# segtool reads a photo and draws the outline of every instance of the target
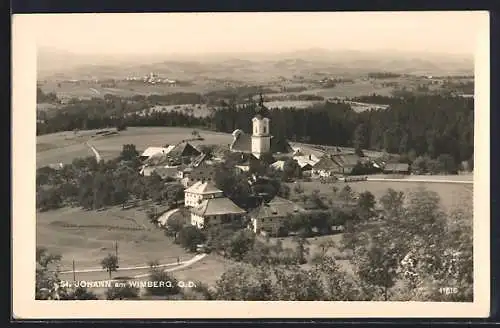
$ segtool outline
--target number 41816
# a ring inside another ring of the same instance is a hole
[[[439,288],[439,293],[447,295],[454,294],[458,293],[458,288],[454,287],[441,287],[443,288]]]

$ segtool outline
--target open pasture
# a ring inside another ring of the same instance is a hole
[[[339,182],[331,184],[323,184],[316,182],[299,182],[304,189],[304,193],[310,193],[314,190],[319,190],[321,194],[328,196],[333,195],[333,187],[335,186],[339,191],[347,185],[351,187],[354,192],[359,193],[366,191],[371,192],[377,200],[386,193],[389,187],[397,191],[402,191],[406,194],[417,189],[422,187],[427,190],[436,192],[440,196],[443,209],[449,211],[456,208],[472,207],[473,195],[473,189],[471,184],[457,184],[437,183],[415,182],[402,181],[401,182],[367,181],[353,182],[351,183]],[[293,191],[294,184],[289,184]]]
[[[152,107],[147,110],[143,110],[142,112],[137,112],[137,114],[149,112],[171,112],[176,111],[181,113],[190,114],[196,117],[208,117],[211,113],[210,109],[208,108],[206,104],[181,104],[179,105],[159,105]]]
[[[319,96],[323,96],[325,99],[337,97],[338,98],[347,98],[370,95],[374,93],[379,95],[386,96],[390,96],[394,88],[390,87],[384,87],[379,85],[375,85],[369,81],[357,80],[353,83],[338,83],[335,87],[331,88],[321,88],[311,89],[300,93],[307,94],[314,94]]]
[[[103,83],[90,80],[81,80],[77,82],[63,81],[47,81],[40,86],[44,93],[54,92],[59,98],[93,98],[101,98],[108,94],[124,97],[130,97],[136,95],[161,95],[182,92],[207,92],[220,89],[223,86],[211,86],[201,81],[197,84],[182,86],[170,86],[166,84],[147,84],[140,81],[116,81],[112,88]]]
[[[89,141],[90,144],[95,147],[104,159],[108,160],[119,155],[124,144],[135,144],[137,148],[140,152],[151,146],[163,146],[167,144],[174,144],[186,139],[194,138],[191,133],[195,128],[162,127],[130,127],[124,131],[120,131],[117,135],[103,136],[98,136],[94,134],[99,130],[89,131],[81,131],[76,134],[72,132],[64,132],[40,136],[37,137],[37,167],[40,167],[54,163],[71,163],[75,158],[93,156],[92,151],[85,145],[85,141]],[[229,134],[200,130],[196,129],[205,140],[199,141],[190,141],[193,145],[208,144],[221,144],[228,145],[231,141],[233,137]]]
[[[311,107],[318,104],[324,103],[323,101],[319,101],[299,100],[286,100],[282,101],[270,101],[265,103],[265,106],[270,109],[283,108],[291,108],[302,109]]]
[[[123,210],[119,207],[115,207],[102,211],[87,211],[76,208],[65,208],[41,213],[37,213],[36,222],[36,245],[45,247],[52,253],[62,254],[61,270],[71,270],[73,258],[77,267],[82,268],[99,268],[101,260],[110,253],[115,254],[115,242],[118,243],[119,264],[123,267],[138,266],[145,266],[149,260],[157,260],[163,263],[175,262],[178,256],[185,260],[192,257],[185,252],[182,248],[173,243],[172,239],[164,235],[163,231],[149,223],[144,209],[138,208]]]

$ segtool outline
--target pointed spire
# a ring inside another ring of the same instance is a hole
[[[259,107],[263,108],[264,106],[264,101],[263,97],[262,92],[259,92]]]

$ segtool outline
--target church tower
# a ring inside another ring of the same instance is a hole
[[[262,154],[270,152],[270,148],[271,137],[269,129],[269,119],[259,114],[257,114],[252,120],[253,127],[253,131],[251,139],[251,146],[252,154],[259,159]]]

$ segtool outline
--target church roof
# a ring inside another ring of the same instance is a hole
[[[251,139],[251,135],[250,135],[243,132],[234,135],[234,139],[230,146],[231,151],[239,152],[243,152],[248,153],[246,152],[251,152],[251,146],[252,142]]]
[[[235,152],[252,153],[252,136],[243,132],[238,132],[240,133],[233,134],[234,138],[230,146],[231,151]],[[271,137],[270,143],[271,153],[289,153],[293,152],[293,150],[289,143],[285,140],[281,140],[277,138]]]

